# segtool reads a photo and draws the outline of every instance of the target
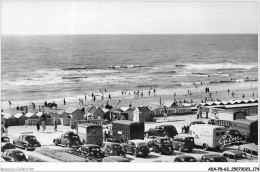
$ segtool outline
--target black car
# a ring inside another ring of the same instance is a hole
[[[25,155],[21,150],[15,149],[9,149],[5,150],[2,156],[3,159],[8,162],[28,162],[28,161]]]
[[[125,151],[124,151],[122,146],[118,143],[108,142],[104,142],[103,141],[102,146],[101,148],[104,153],[105,156],[119,156],[126,157],[126,155]]]
[[[93,158],[98,159],[96,160],[101,161],[102,158],[104,158],[104,154],[101,150],[99,146],[94,144],[85,144],[80,146],[80,151],[84,153],[88,156],[91,158],[89,159]]]
[[[147,157],[149,153],[150,153],[149,148],[147,144],[148,143],[143,140],[139,139],[135,139],[131,140],[127,140],[125,144],[124,142],[122,145],[124,148],[126,153],[128,153],[132,154],[137,157],[137,156],[141,155],[145,157]]]
[[[182,156],[177,156],[174,160],[174,162],[197,162],[196,158],[195,158],[192,156],[184,155],[180,155]]]
[[[153,140],[148,142],[148,144],[149,148],[158,153],[163,154],[173,154],[174,151],[172,143],[170,139],[165,137],[154,137]]]
[[[228,160],[224,157],[220,155],[216,154],[209,154],[211,153],[203,155],[201,159],[200,158],[200,162],[228,162]]]
[[[41,147],[41,145],[39,141],[37,141],[36,137],[33,135],[21,135],[18,139],[14,139],[13,142],[13,144],[17,147],[19,147],[26,150],[35,150],[36,147]]]
[[[147,131],[145,135],[149,138],[150,136],[154,136],[169,137],[173,138],[174,136],[178,135],[178,133],[176,129],[173,125],[161,125],[157,126],[155,128],[151,128]]]
[[[62,134],[60,138],[55,138],[53,141],[53,142],[56,146],[58,145],[74,148],[79,148],[82,143],[80,140],[79,136],[73,132],[69,131],[71,132],[66,132],[63,134]]]
[[[6,136],[1,136],[1,152],[3,152],[7,149],[15,149],[15,146],[14,145],[10,143],[10,139]]]

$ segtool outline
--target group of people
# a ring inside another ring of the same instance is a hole
[[[1,124],[1,136],[2,136],[4,132],[7,137],[8,134],[8,125],[6,121],[4,125],[3,121]]]
[[[43,133],[45,129],[46,131],[46,124],[45,120],[38,120],[36,124],[37,129],[38,133],[40,130],[40,126],[42,126],[42,127]],[[54,129],[54,132],[58,131],[57,130],[57,122],[55,117],[54,119],[53,125]]]

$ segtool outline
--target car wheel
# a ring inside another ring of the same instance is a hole
[[[208,144],[204,143],[203,146],[203,150],[207,151],[209,148]]]
[[[179,152],[182,152],[183,150],[181,146],[179,146],[178,149]]]

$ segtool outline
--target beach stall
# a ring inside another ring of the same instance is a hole
[[[5,119],[5,123],[9,124],[7,125],[10,126],[16,126],[17,124],[17,120],[14,116],[10,114],[7,114],[3,116]]]
[[[82,120],[84,118],[83,113],[82,111],[77,108],[71,107],[69,107],[65,112],[74,120]]]
[[[104,111],[103,118],[104,119],[111,120],[110,110],[105,108],[102,108],[103,113]]]
[[[34,115],[38,116],[38,118],[42,118],[41,117],[43,114],[43,112],[38,112]]]
[[[103,119],[104,118],[103,114],[104,116],[104,112],[100,107],[96,106],[92,106],[88,109],[87,110],[87,114],[86,112],[87,116],[90,116],[94,119]]]
[[[126,120],[134,121],[133,120],[134,116],[134,112],[135,108],[131,107],[128,107],[124,108],[119,108],[123,110],[122,114],[124,114],[122,115],[126,114],[125,117],[126,115]]]
[[[17,120],[17,125],[25,125],[26,116],[25,115],[21,113],[18,113],[14,115]]]
[[[39,119],[39,117],[35,114],[37,113],[33,113],[29,112],[24,115],[29,119]]]
[[[4,118],[5,115],[10,116],[12,114],[8,113],[1,112],[1,122],[5,123],[6,122],[6,118]]]
[[[150,108],[149,107],[145,107],[145,106],[143,107],[139,107],[135,108],[134,112],[133,121],[137,122],[150,121],[152,117],[152,112]]]

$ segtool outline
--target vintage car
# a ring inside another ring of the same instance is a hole
[[[192,156],[184,155],[180,155],[182,156],[177,156],[174,160],[174,162],[197,162],[196,158],[195,158]]]
[[[41,145],[39,141],[37,141],[36,137],[33,135],[20,135],[18,139],[14,139],[13,141],[13,145],[14,143],[15,147],[19,147],[26,150],[35,150],[35,148],[40,147],[41,147]]]
[[[134,155],[135,156],[144,155],[142,156],[147,157],[149,153],[150,153],[149,148],[147,144],[148,143],[143,140],[139,139],[135,139],[131,140],[127,140],[125,144],[124,142],[122,145],[126,153],[129,153]]]
[[[99,146],[94,144],[85,144],[80,146],[80,151],[84,153],[91,158],[97,159],[97,161],[101,161],[102,158],[104,158],[104,154],[101,150]]]
[[[21,150],[15,149],[9,149],[5,150],[2,156],[3,159],[8,162],[28,162],[28,161],[25,155]]]
[[[152,150],[158,153],[163,154],[173,154],[174,151],[171,140],[169,138],[163,137],[153,137],[153,140],[148,142],[148,147],[149,145],[150,150]]]
[[[205,122],[201,121],[192,121],[190,124],[190,126],[198,124],[207,124]]]
[[[246,140],[246,137],[241,135],[240,132],[238,130],[234,129],[229,129],[227,130],[226,131],[226,136],[227,138],[225,139],[229,139],[229,142],[233,144],[236,143],[240,143],[245,140]]]
[[[194,138],[189,135],[183,135],[185,134],[176,136],[172,139],[171,138],[172,144],[174,149],[179,151],[181,152],[185,150],[188,150],[190,152],[193,150],[194,146]]]
[[[106,157],[102,159],[102,162],[129,162],[131,161],[127,159],[122,157],[116,156],[108,156],[110,157]]]
[[[203,155],[200,160],[200,162],[228,162],[226,158],[218,154],[213,154],[210,153]]]
[[[249,154],[252,156],[255,155],[253,156],[258,156],[258,145],[257,145],[253,143],[248,143],[250,144],[244,144],[239,146],[238,149],[239,150]]]
[[[169,137],[173,138],[174,136],[178,135],[178,133],[176,129],[173,125],[160,125],[158,126],[154,127],[156,128],[150,128],[145,134],[145,135],[148,139],[150,136],[156,136]]]
[[[63,134],[62,134],[60,138],[55,138],[53,141],[53,142],[57,147],[58,145],[74,148],[79,148],[82,143],[80,140],[79,136],[73,132],[69,131],[71,132],[66,132]]]
[[[1,136],[1,152],[3,152],[7,149],[15,149],[15,146],[14,145],[10,143],[10,139],[6,136]]]
[[[101,149],[104,153],[105,156],[119,156],[126,157],[126,154],[123,148],[119,143],[109,142],[103,142],[102,145]]]
[[[222,154],[223,157],[227,158],[228,161],[231,162],[244,161],[242,160],[248,159],[246,153],[243,152],[238,150],[230,150],[228,151],[224,151]]]

